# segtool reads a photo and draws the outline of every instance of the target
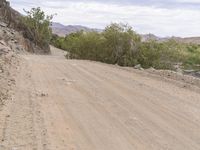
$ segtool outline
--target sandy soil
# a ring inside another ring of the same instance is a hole
[[[66,55],[69,54],[65,51],[59,49],[53,46],[50,46],[51,51],[51,55],[54,56],[56,56],[58,59],[58,57],[62,58],[66,58]]]
[[[150,75],[141,73],[137,71],[131,71],[114,66],[87,61],[75,60],[67,60],[58,56],[49,56],[21,55],[22,59],[20,66],[20,72],[16,79],[16,87],[12,101],[7,107],[7,113],[5,121],[1,127],[0,138],[0,150],[101,150],[200,150],[200,95],[198,90],[191,90],[193,85],[189,89],[185,87],[185,83],[181,83],[177,84],[175,80],[162,80],[162,78],[155,78]]]

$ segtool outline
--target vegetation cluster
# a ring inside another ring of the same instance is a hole
[[[53,45],[69,52],[69,57],[73,59],[84,59],[98,61],[111,64],[117,64],[121,66],[134,66],[140,64],[144,68],[148,68],[152,67],[156,69],[168,69],[173,70],[177,69],[177,65],[185,69],[194,69],[198,70],[200,62],[200,45],[195,44],[191,44],[179,43],[174,40],[169,40],[162,42],[151,40],[144,42],[141,41],[140,35],[135,32],[130,26],[122,24],[113,23],[105,28],[105,30],[101,33],[93,31],[94,32],[84,32],[82,31],[68,35],[65,37],[58,37],[57,35],[53,35],[51,42]]]

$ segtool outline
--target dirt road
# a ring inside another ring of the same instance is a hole
[[[200,150],[200,95],[197,90],[193,91],[186,88],[184,83],[176,83],[176,81],[163,81],[159,78],[152,77],[134,70],[130,71],[114,66],[95,62],[75,60],[67,60],[58,56],[46,56],[24,55],[21,64],[21,68],[17,77],[15,94],[11,103],[7,106],[9,111],[4,123],[1,127],[2,131],[0,135],[1,139],[0,150],[101,150]]]

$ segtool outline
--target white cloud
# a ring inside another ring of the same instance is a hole
[[[200,2],[199,0],[175,0],[176,2],[183,3],[195,3],[199,4]]]
[[[103,28],[107,25],[112,22],[123,22],[128,23],[133,26],[136,31],[140,33],[153,33],[160,36],[173,36],[171,35],[180,36],[200,36],[200,11],[196,9],[183,9],[175,8],[171,9],[167,8],[161,8],[149,6],[129,5],[120,5],[111,3],[89,2],[57,1],[34,0],[38,3],[31,3],[28,5],[22,5],[24,0],[21,0],[21,3],[11,0],[13,7],[20,11],[24,8],[29,9],[36,6],[40,5],[45,12],[49,14],[57,13],[58,15],[54,17],[54,21],[63,23],[64,24],[79,24],[91,27],[98,28]],[[190,0],[175,0],[177,1],[186,2]],[[192,0],[192,2],[199,2],[196,0]]]

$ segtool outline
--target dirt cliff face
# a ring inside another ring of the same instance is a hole
[[[46,54],[50,53],[50,50],[49,45],[36,46],[34,43],[33,39],[31,36],[30,29],[29,31],[25,25],[21,22],[21,17],[22,17],[20,13],[10,7],[10,3],[5,0],[0,0],[0,23],[3,23],[5,27],[11,28],[21,33],[23,36],[20,41],[24,46],[27,52],[42,54]]]

